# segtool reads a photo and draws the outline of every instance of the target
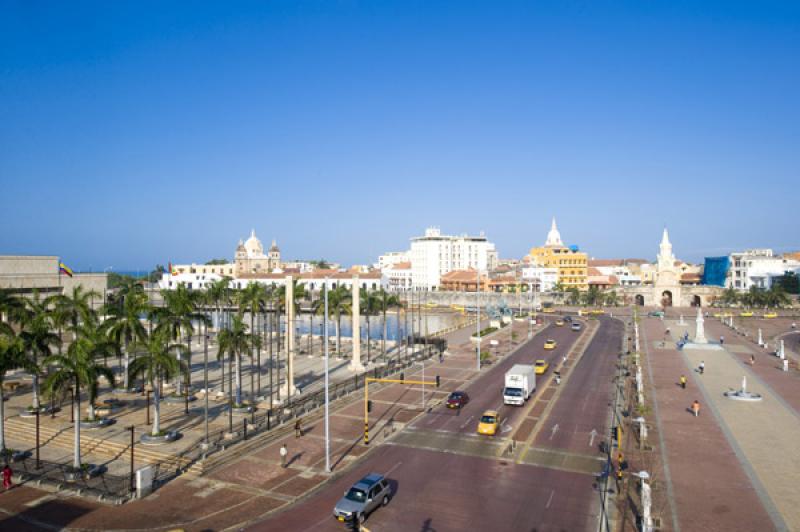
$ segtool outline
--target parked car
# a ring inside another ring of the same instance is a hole
[[[449,408],[459,409],[465,405],[469,402],[469,398],[467,393],[462,391],[453,391],[448,397],[446,401],[446,406]]]
[[[363,523],[367,516],[379,506],[386,506],[391,498],[391,489],[388,482],[382,475],[375,473],[370,473],[353,485],[336,504],[333,511],[334,517],[339,521],[344,522],[355,518],[359,523]]]
[[[557,347],[557,343],[554,339],[549,339],[545,341],[544,345],[544,349],[547,350],[552,350],[556,348]]]

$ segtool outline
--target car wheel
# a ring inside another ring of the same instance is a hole
[[[390,500],[389,496],[387,495],[385,495],[382,500],[382,504],[383,506],[387,506]]]

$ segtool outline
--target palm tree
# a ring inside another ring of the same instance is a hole
[[[724,291],[721,297],[721,300],[724,305],[729,307],[736,304],[740,299],[738,292],[732,287],[727,287]]]
[[[250,327],[251,335],[255,336],[255,315],[264,313],[267,297],[267,292],[264,285],[255,281],[246,286],[242,293],[240,305],[240,313],[244,308],[250,315]],[[251,365],[253,360],[257,360],[258,388],[259,396],[261,388],[261,342],[251,342],[249,356],[250,354]],[[253,391],[253,384],[252,382],[253,372],[251,367],[251,394]],[[255,348],[256,353],[252,352]]]
[[[388,293],[382,286],[378,293],[378,302],[379,308],[382,313],[383,320],[382,347],[383,356],[386,357],[387,349],[386,351],[387,329],[387,310],[390,308],[398,308],[400,305],[400,301],[397,295]],[[398,316],[398,324],[399,322],[399,314]]]
[[[249,352],[252,346],[252,335],[247,332],[248,326],[244,323],[242,315],[234,315],[231,327],[220,332],[218,341],[219,345],[218,357],[223,358],[226,353],[235,361],[236,389],[235,403],[231,407],[242,407],[241,361],[241,355]]]
[[[205,319],[203,315],[196,311],[198,296],[188,290],[182,282],[175,290],[161,290],[166,306],[158,310],[158,328],[167,331],[170,341],[179,342],[185,332],[187,341],[186,346],[191,346],[191,336],[195,330],[192,322]],[[189,347],[177,352],[179,366],[181,370],[191,371],[191,351]],[[182,392],[182,381],[180,375],[176,375],[176,392],[179,396]],[[185,352],[188,357],[188,364],[183,364],[182,357]]]
[[[612,290],[605,294],[605,298],[607,306],[617,306],[618,302],[618,295],[616,291]]]
[[[73,334],[73,340],[78,339],[79,324],[97,320],[96,316],[92,303],[93,299],[101,296],[95,291],[87,291],[80,285],[74,286],[71,293],[60,296],[56,305],[60,307],[57,311],[64,314],[64,320],[68,323]]]
[[[0,322],[9,323],[13,321],[17,321],[20,316],[24,311],[25,305],[24,307],[23,299],[10,289],[0,288]]]
[[[107,307],[106,312],[108,317],[105,323],[109,335],[124,352],[124,366],[122,370],[123,388],[129,390],[129,371],[131,344],[138,340],[145,340],[146,330],[139,316],[147,313],[150,308],[149,299],[140,283],[127,283],[122,286],[113,302]]]
[[[341,354],[341,318],[342,314],[350,314],[352,297],[350,291],[346,286],[340,284],[332,290],[328,290],[328,300],[329,312],[336,316],[336,350],[337,354]]]
[[[20,322],[22,327],[19,337],[22,341],[25,355],[29,358],[33,379],[33,397],[32,412],[40,409],[40,391],[39,382],[41,374],[40,359],[44,360],[52,355],[51,346],[60,345],[61,340],[53,331],[52,317],[49,310],[50,300],[41,301],[38,292],[34,292],[33,298],[25,300],[25,311]]]
[[[379,308],[379,301],[374,291],[368,290],[360,291],[360,302],[359,306],[362,314],[366,317],[367,331],[367,363],[370,363],[371,353],[371,327],[370,316],[377,315]],[[357,341],[355,337],[353,341]]]
[[[15,369],[21,368],[33,371],[33,369],[30,364],[30,359],[24,355],[24,347],[22,339],[18,336],[10,325],[4,321],[0,321],[0,455],[6,456],[6,449],[4,431],[4,405],[5,399],[3,395],[3,382],[6,372]],[[11,307],[5,306],[4,312],[10,312]],[[3,301],[3,305],[8,305],[9,303]]]
[[[569,304],[573,305],[577,305],[579,303],[580,299],[580,294],[577,288],[573,287],[568,290],[569,296]]]
[[[136,344],[143,348],[143,352],[132,362],[129,368],[130,378],[134,379],[140,376],[149,383],[154,395],[154,410],[153,423],[151,431],[151,436],[161,436],[160,421],[160,382],[164,379],[168,379],[181,373],[181,363],[175,355],[186,351],[187,347],[181,343],[172,341],[173,338],[168,330],[157,328],[153,333],[148,335],[142,340],[138,340]]]
[[[87,388],[89,399],[89,421],[95,421],[94,400],[97,395],[99,377],[105,377],[112,387],[114,384],[114,374],[111,369],[99,363],[98,358],[113,350],[112,344],[93,320],[88,320],[74,331],[77,339],[70,344],[65,354],[50,355],[44,362],[55,367],[45,380],[45,388],[51,396],[72,388],[74,392],[73,406],[75,423],[73,467],[78,470],[81,466],[80,457],[80,396],[82,388]]]

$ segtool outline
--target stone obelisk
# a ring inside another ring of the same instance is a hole
[[[293,373],[294,367],[295,343],[294,333],[295,321],[295,315],[293,291],[293,277],[290,275],[285,278],[286,339],[285,345],[286,347],[287,371],[286,394],[287,398],[296,393],[296,388],[294,384],[294,377]]]
[[[352,311],[352,359],[348,369],[357,372],[364,371],[364,367],[361,362],[360,357],[360,287],[358,275],[352,278],[352,303],[351,307]]]
[[[704,332],[704,320],[702,312],[700,308],[698,307],[696,322],[696,332],[694,340],[694,344],[707,344],[708,342]]]

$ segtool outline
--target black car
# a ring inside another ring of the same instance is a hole
[[[467,393],[462,391],[453,391],[448,397],[446,401],[447,408],[453,408],[455,409],[460,408],[467,404],[469,400]]]
[[[567,323],[571,323],[572,321],[572,317],[570,316],[566,316],[565,315],[564,320]]]

